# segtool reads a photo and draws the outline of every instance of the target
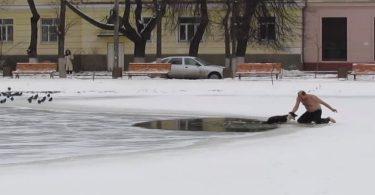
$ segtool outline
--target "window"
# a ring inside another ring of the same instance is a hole
[[[195,17],[180,17],[179,20],[179,41],[190,41],[193,37],[197,30],[197,28],[199,24],[199,18]]]
[[[200,64],[196,61],[190,58],[185,58],[185,65],[195,65],[200,66]]]
[[[161,62],[162,63],[169,63],[167,62],[171,59],[168,58],[164,58],[166,59],[162,59]]]
[[[57,40],[57,19],[43,19],[41,20],[42,24],[42,42],[56,42]]]
[[[326,18],[322,18],[322,61],[347,61],[347,18],[342,17],[328,17]]]
[[[0,41],[8,42],[9,41],[13,41],[13,19],[0,19]]]
[[[168,62],[175,65],[182,65],[182,59],[180,58],[173,58]]]
[[[263,41],[271,41],[276,40],[275,23],[275,17],[264,17],[260,19],[260,21],[259,28],[260,26],[259,33],[259,39]]]
[[[142,18],[142,22],[144,26],[145,28],[146,26],[151,19],[151,17],[144,17]],[[151,37],[152,32],[146,37],[147,41],[151,41],[152,39],[152,35]]]

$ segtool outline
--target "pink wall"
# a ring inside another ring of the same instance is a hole
[[[314,6],[310,5],[306,7],[305,16],[305,25],[304,48],[304,62],[307,63],[316,62],[318,57],[320,62],[322,61],[321,53],[322,27],[321,22],[324,17],[347,17],[347,62],[374,62],[374,30],[375,6],[323,6]],[[319,48],[319,54],[318,56],[317,48]]]

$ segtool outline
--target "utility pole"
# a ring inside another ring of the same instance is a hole
[[[231,34],[232,46],[232,51],[230,67],[231,68],[232,76],[235,74],[233,74],[236,70],[237,63],[236,56],[237,40],[239,24],[239,12],[238,14],[239,8],[239,0],[235,0],[233,1],[232,10]]]
[[[115,78],[122,77],[122,69],[123,68],[119,67],[119,0],[115,0],[114,12],[115,18],[114,38],[114,58],[113,63],[114,61],[112,73],[112,78]]]

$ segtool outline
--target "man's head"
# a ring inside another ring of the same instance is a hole
[[[304,99],[306,96],[306,92],[302,90],[297,93],[299,98]]]

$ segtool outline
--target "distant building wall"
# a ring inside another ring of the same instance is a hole
[[[328,3],[321,2],[319,3],[312,3],[308,4],[305,13],[305,26],[303,56],[304,68],[309,69],[317,63],[324,64],[325,69],[329,69],[329,64],[331,64],[331,69],[334,69],[340,66],[349,66],[353,63],[360,62],[374,62],[374,37],[375,3],[356,2],[348,3],[344,2]],[[329,17],[341,17],[347,19],[347,59],[339,61],[326,61],[322,59],[322,18],[326,18]]]
[[[66,35],[65,49],[70,49],[75,57],[74,62],[77,70],[106,70],[107,62],[108,44],[113,42],[113,36],[103,36],[104,31],[90,24],[84,20],[67,8],[67,24],[71,25]],[[1,5],[0,19],[9,18],[13,19],[14,28],[13,41],[3,43],[1,48],[2,58],[6,59],[6,65],[15,67],[16,62],[27,61],[26,51],[29,45],[31,29],[30,22],[31,14],[26,0],[9,1],[9,5]],[[275,61],[284,63],[288,69],[298,67],[301,63],[301,47],[302,43],[300,35],[301,28],[297,24],[296,31],[297,36],[290,39],[282,48],[276,49],[272,49],[255,44],[248,45],[246,60],[257,62],[266,62]],[[224,40],[222,28],[215,24],[211,24],[209,31],[206,33],[199,49],[199,56],[217,65],[224,65]],[[163,29],[162,34],[162,50],[163,56],[178,55],[184,55],[188,54],[189,48],[189,43],[179,41],[177,29]],[[40,61],[57,61],[57,42],[45,42],[41,41],[41,21],[39,21],[38,52],[38,57]],[[109,3],[100,5],[91,4],[79,6],[85,13],[99,21],[104,21],[113,5]],[[58,4],[53,5],[51,0],[41,0],[35,2],[41,18],[56,18],[58,13],[57,8]],[[134,47],[132,42],[122,35],[120,41],[124,46],[125,63],[132,61]],[[151,35],[151,41],[147,43],[146,52],[146,57],[148,61],[155,61],[154,57],[156,52],[156,30]],[[301,17],[301,10],[296,10],[296,17]],[[108,0],[103,0],[95,2],[111,2]],[[151,15],[144,14],[145,17]]]

